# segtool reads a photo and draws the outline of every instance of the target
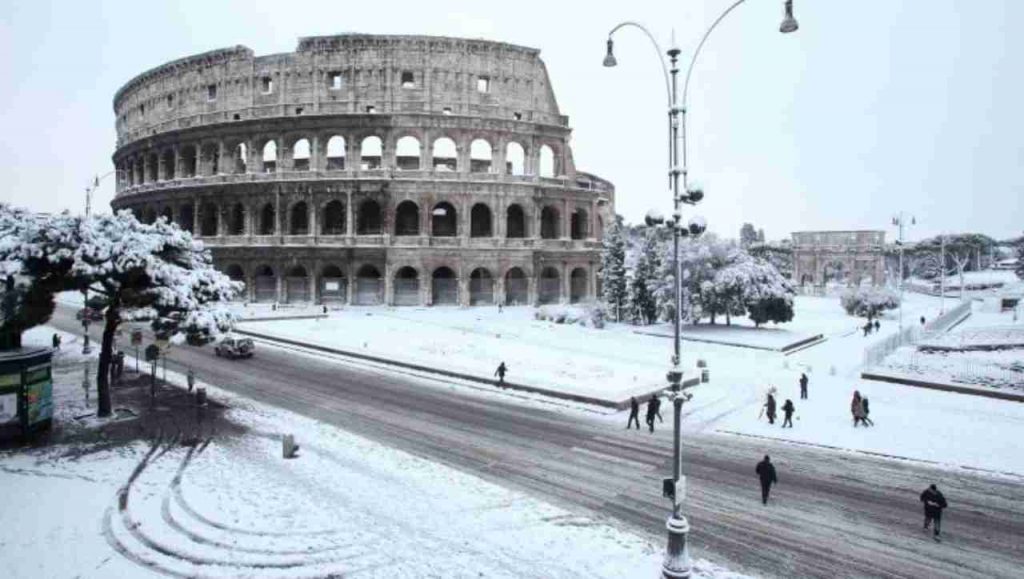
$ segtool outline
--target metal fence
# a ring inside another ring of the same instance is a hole
[[[879,365],[890,354],[900,347],[915,344],[922,339],[946,332],[970,315],[972,305],[971,301],[966,301],[926,324],[923,328],[917,325],[910,325],[897,334],[866,348],[864,352],[864,367]]]

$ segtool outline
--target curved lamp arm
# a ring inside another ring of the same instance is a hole
[[[712,24],[705,33],[697,47],[691,59],[684,82],[682,97],[682,105],[685,109],[687,101],[688,88],[692,71],[695,63],[703,47],[710,35],[716,28],[721,21],[733,10],[747,0],[737,0],[722,13]]]
[[[670,109],[673,104],[672,102],[669,75],[662,55],[664,54],[660,46],[653,36],[645,26],[636,22],[630,21],[625,21],[612,28],[608,35],[609,41],[615,32],[624,27],[633,27],[638,29],[645,34],[651,42],[657,53],[659,63],[662,69],[665,84],[666,94]]]

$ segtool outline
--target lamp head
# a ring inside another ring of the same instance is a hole
[[[607,52],[603,62],[603,67],[614,67],[617,65],[617,61],[613,53],[613,40],[610,38],[608,38],[607,43]]]
[[[664,216],[659,210],[655,209],[650,209],[645,216],[645,224],[649,227],[657,226],[664,224],[665,220]]]
[[[792,0],[785,0],[785,9],[784,18],[780,25],[779,29],[781,33],[786,34],[797,31],[799,27],[797,22],[793,15],[793,11]]]
[[[700,216],[696,216],[691,218],[688,225],[689,230],[691,235],[696,236],[703,234],[706,230],[707,226],[706,222],[704,218]]]

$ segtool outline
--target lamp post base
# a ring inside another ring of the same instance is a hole
[[[686,541],[689,530],[689,524],[684,516],[672,514],[665,525],[668,531],[668,546],[662,569],[664,578],[672,579],[683,579],[691,577],[691,562]]]

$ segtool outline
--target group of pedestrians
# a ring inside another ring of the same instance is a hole
[[[853,424],[855,428],[858,424],[862,424],[866,427],[875,425],[870,418],[870,408],[867,396],[862,397],[859,391],[854,391],[850,407],[851,413],[853,417]]]
[[[862,328],[864,333],[865,337],[869,335],[872,331],[876,332],[880,331],[880,322],[875,318],[873,322],[870,318],[868,320]]]
[[[767,394],[765,403],[762,408],[762,414],[766,415],[770,424],[774,424],[775,419],[777,415],[777,403],[774,395],[776,389],[770,388]],[[786,399],[785,403],[781,407],[784,417],[782,428],[793,428],[792,418],[795,411],[795,406],[790,399]],[[802,385],[802,394],[806,393],[806,387]]]
[[[664,422],[660,412],[661,400],[656,394],[647,401],[646,420],[650,433],[654,432],[655,417],[660,422]],[[635,422],[637,430],[641,429],[639,421],[639,411],[640,403],[635,396],[630,399],[630,413],[627,425],[627,429],[631,429]]]

